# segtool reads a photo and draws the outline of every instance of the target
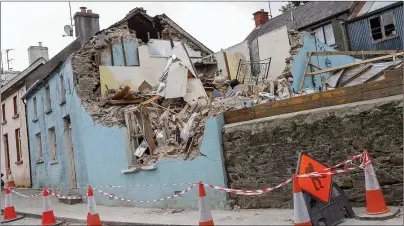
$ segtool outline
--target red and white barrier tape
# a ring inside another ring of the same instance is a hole
[[[185,183],[162,184],[148,184],[130,185],[106,185],[94,186],[90,186],[93,188],[125,188],[144,187],[163,186],[174,186],[191,185],[195,183],[188,182],[184,182]],[[48,188],[53,190],[62,189],[86,189],[89,187],[87,186],[83,186],[79,187],[58,187]],[[19,188],[17,189],[24,190],[33,190],[30,188]]]
[[[22,194],[18,192],[13,189],[11,189],[12,192],[20,196],[27,198],[33,197],[42,196],[43,193],[42,192],[38,194],[26,195]]]
[[[192,184],[191,186],[185,189],[179,193],[174,195],[158,199],[152,200],[134,200],[123,198],[118,197],[108,193],[100,190],[96,188],[92,188],[97,191],[101,194],[110,197],[111,199],[115,199],[123,201],[138,203],[147,203],[160,201],[172,199],[180,197],[185,193],[187,192],[195,186],[195,184]]]
[[[286,185],[292,181],[292,178],[289,178],[289,179],[279,184],[279,185],[268,188],[264,188],[255,190],[235,189],[227,188],[222,187],[209,184],[203,184],[204,186],[218,190],[223,191],[234,194],[241,195],[258,195],[263,194],[281,187]]]
[[[50,194],[55,196],[56,197],[64,199],[81,199],[86,197],[88,196],[81,196],[83,197],[77,196],[67,196],[56,193],[47,189],[46,189]]]

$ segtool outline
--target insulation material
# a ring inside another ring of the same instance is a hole
[[[191,78],[187,80],[186,96],[185,94],[184,99],[187,103],[191,104],[196,102],[202,97],[207,97],[207,95],[200,80],[195,78]]]
[[[174,98],[183,97],[186,95],[187,85],[188,67],[187,69],[184,65],[183,67],[180,62],[174,62],[170,67],[167,78],[167,81],[165,89],[165,98]]]

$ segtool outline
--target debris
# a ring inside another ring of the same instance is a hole
[[[135,154],[135,156],[139,157],[143,157],[142,156],[147,149],[148,147],[147,143],[144,139],[140,144],[136,150],[134,154]]]

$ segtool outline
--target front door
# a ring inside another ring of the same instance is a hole
[[[66,116],[64,119],[65,141],[66,139],[66,150],[67,162],[69,179],[69,183],[70,187],[77,187],[77,183],[75,167],[74,154],[72,140],[71,126],[70,117]]]

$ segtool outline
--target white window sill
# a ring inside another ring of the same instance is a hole
[[[7,122],[7,120],[4,121],[3,122],[2,120],[1,125],[5,125]]]
[[[58,160],[51,160],[50,164],[52,165],[57,164],[58,164]]]
[[[61,106],[65,104],[66,102],[66,100],[61,101],[59,102],[59,106]]]
[[[121,170],[121,173],[124,174],[135,173],[143,171],[149,171],[157,169],[157,165],[155,164],[151,164],[153,165],[145,166],[137,167],[133,167],[126,169]]]
[[[15,114],[17,115],[12,116],[12,119],[16,119],[19,118],[19,114]]]
[[[37,160],[34,162],[37,164],[44,163],[44,160],[42,158]]]
[[[31,121],[33,122],[37,122],[38,120],[38,118],[36,118]]]
[[[50,114],[52,111],[51,107],[50,109],[46,110],[45,113],[46,114]]]

